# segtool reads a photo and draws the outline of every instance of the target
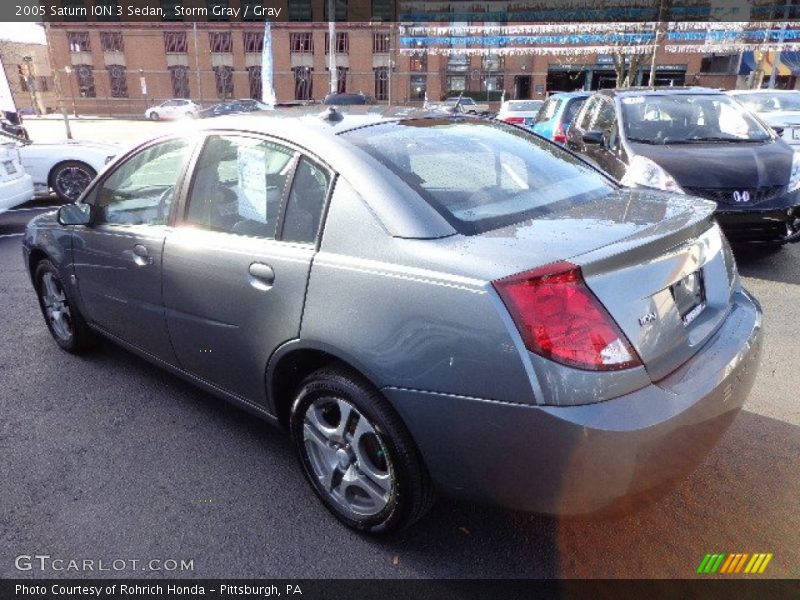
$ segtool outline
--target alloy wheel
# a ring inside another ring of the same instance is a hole
[[[57,337],[63,341],[67,341],[73,336],[72,317],[69,305],[63,288],[59,280],[52,273],[48,272],[42,276],[40,291],[40,295],[46,316],[53,332]]]
[[[72,201],[77,200],[80,195],[92,180],[94,176],[85,169],[78,166],[69,166],[61,169],[56,176],[55,181],[55,186],[58,193],[63,197]]]

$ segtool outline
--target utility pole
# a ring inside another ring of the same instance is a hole
[[[327,0],[329,24],[328,22],[329,36],[329,61],[330,83],[330,94],[336,94],[338,90],[338,74],[336,66],[336,27],[335,22],[336,16],[335,12],[336,4],[336,0]]]
[[[66,108],[64,104],[62,92],[60,84],[59,74],[53,54],[53,41],[51,35],[51,28],[49,22],[45,22],[45,27],[46,37],[49,55],[49,59],[54,78],[54,84],[59,106],[63,117],[67,138],[72,139],[72,134]]]
[[[198,38],[197,29],[197,24],[196,20],[193,24],[193,39],[194,43],[195,65],[196,76],[197,86],[199,97],[199,103],[202,107],[203,101],[203,97],[199,59]]]
[[[664,4],[664,0],[660,0],[659,7],[658,18],[656,24],[654,39],[654,45],[651,60],[649,80],[649,86],[651,89],[655,87],[656,71],[656,63],[657,53],[662,33],[662,28]]]
[[[781,62],[781,57],[782,53],[780,46],[776,52],[771,71],[768,86],[770,90],[775,88],[777,70]],[[781,29],[780,36],[780,44],[783,45],[785,38],[785,33],[788,25],[789,7],[788,2],[784,9],[784,18]],[[789,3],[791,0],[787,0]]]

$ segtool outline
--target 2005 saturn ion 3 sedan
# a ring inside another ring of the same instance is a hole
[[[561,514],[591,513],[667,486],[698,463],[741,408],[755,377],[761,348],[760,306],[741,286],[730,249],[713,218],[712,202],[663,192],[622,188],[569,152],[513,125],[454,115],[416,115],[396,119],[331,113],[324,117],[274,118],[258,114],[218,119],[212,127],[149,142],[118,158],[99,175],[78,202],[32,220],[24,237],[24,256],[50,333],[65,351],[79,351],[97,332],[199,386],[288,429],[311,487],[328,509],[347,525],[374,533],[414,523],[431,506],[435,492],[523,510]]]

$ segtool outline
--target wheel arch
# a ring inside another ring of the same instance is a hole
[[[332,365],[337,365],[357,373],[377,389],[381,386],[374,376],[361,362],[336,348],[326,344],[295,339],[285,343],[276,350],[271,357],[267,366],[265,379],[267,399],[269,410],[277,419],[281,428],[288,429],[291,406],[294,399],[293,393],[303,378],[321,367]]]
[[[51,256],[40,247],[35,247],[31,249],[28,258],[28,268],[31,279],[33,281],[36,269],[39,263],[43,260],[49,260],[52,262]]]

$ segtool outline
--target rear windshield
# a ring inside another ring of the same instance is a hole
[[[421,196],[461,233],[470,235],[570,208],[580,203],[589,202],[613,193],[615,187],[609,180],[574,156],[537,136],[501,122],[451,119],[417,119],[385,123],[344,132],[344,137],[388,168]]]

